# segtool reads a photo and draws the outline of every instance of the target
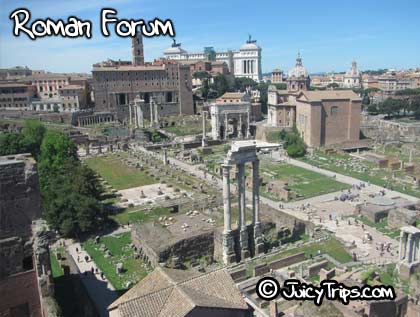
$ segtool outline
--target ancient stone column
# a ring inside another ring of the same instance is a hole
[[[261,225],[259,217],[259,201],[260,203],[259,190],[260,183],[259,174],[259,161],[258,159],[252,162],[252,169],[253,173],[252,177],[252,201],[253,213],[254,235],[254,239],[255,253],[256,255],[260,254],[264,252],[264,245],[262,237],[261,229]]]
[[[224,139],[226,140],[228,137],[228,118],[226,112],[225,115],[225,128]]]
[[[129,124],[131,127],[132,123],[132,107],[130,103],[128,104],[129,114]]]
[[[239,218],[240,240],[241,258],[242,260],[250,256],[249,252],[248,243],[248,234],[246,224],[245,214],[246,208],[245,185],[245,164],[237,164],[237,168],[238,172],[237,174],[238,186],[238,193],[239,199],[238,203],[239,213]]]
[[[407,238],[408,244],[408,250],[406,260],[408,264],[412,263],[413,249],[414,244],[413,243],[413,235],[410,233],[409,233]]]
[[[407,236],[405,232],[403,231],[401,231],[400,236],[399,254],[399,257],[400,261],[404,259],[406,256],[406,248]]]
[[[231,211],[230,190],[230,172],[231,166],[229,165],[222,165],[223,181],[223,195],[224,217],[224,232],[232,231],[231,230]]]
[[[154,103],[154,116],[155,124],[155,128],[159,128],[158,110],[158,105],[155,101]]]
[[[150,127],[152,128],[154,123],[153,114],[154,113],[153,104],[152,100],[150,100]]]
[[[243,138],[242,127],[242,116],[243,115],[239,114],[239,123],[238,136],[239,138]]]
[[[207,111],[202,111],[202,130],[203,128],[202,137],[202,147],[206,147],[207,146],[206,129],[206,119]]]
[[[163,150],[163,161],[164,165],[167,165],[167,151],[165,147]]]
[[[246,138],[249,138],[250,136],[250,111],[247,111],[247,123],[246,134]]]
[[[229,264],[236,261],[234,250],[234,241],[231,230],[231,212],[230,189],[230,173],[231,165],[222,165],[223,181],[223,195],[224,217],[224,228],[222,236],[223,242],[222,240],[223,248],[223,260],[225,264]]]
[[[134,126],[136,128],[138,128],[138,122],[137,107],[138,106],[134,105],[132,107],[134,111],[133,110],[134,114],[133,112]]]

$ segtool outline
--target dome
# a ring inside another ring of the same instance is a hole
[[[356,61],[353,61],[352,63],[352,67],[348,70],[346,72],[345,77],[358,77],[360,76],[360,72],[358,70]]]
[[[308,77],[308,73],[306,69],[302,64],[302,60],[300,56],[300,54],[298,54],[298,56],[296,60],[296,66],[289,70],[288,75],[289,79],[291,77],[297,77],[295,78],[304,77]]]

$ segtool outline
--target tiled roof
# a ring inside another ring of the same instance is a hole
[[[326,90],[322,91],[321,90],[317,91],[302,91],[299,98],[303,96],[309,101],[335,100],[361,100],[361,98],[355,93],[351,90]]]
[[[236,287],[230,275],[225,269],[221,269],[203,274],[193,271],[187,271],[167,269],[158,267],[143,280],[109,306],[108,310],[118,309],[120,317],[131,316],[184,316],[196,307],[206,307],[247,310],[248,308],[238,289]]]

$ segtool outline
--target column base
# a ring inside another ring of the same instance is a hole
[[[247,228],[245,227],[240,229],[240,242],[241,256],[241,260],[243,260],[250,257],[250,255],[248,243],[248,235]]]
[[[261,254],[265,252],[265,249],[261,231],[261,224],[262,223],[258,222],[254,224],[254,241],[255,251],[255,255],[257,255]]]
[[[236,257],[234,249],[234,239],[230,230],[229,232],[224,232],[222,235],[223,260],[224,264],[228,265],[232,263],[236,263]]]

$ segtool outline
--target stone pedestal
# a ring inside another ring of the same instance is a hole
[[[240,229],[240,238],[241,256],[241,260],[243,260],[250,257],[249,249],[248,244],[248,234],[246,226]]]
[[[224,232],[222,236],[223,242],[222,240],[223,246],[223,261],[225,265],[228,265],[236,262],[236,258],[234,248],[234,239],[231,231],[227,231],[229,232]]]
[[[258,222],[254,224],[254,237],[255,251],[255,255],[257,255],[261,254],[265,252],[264,244],[261,231],[261,224],[262,223]]]

